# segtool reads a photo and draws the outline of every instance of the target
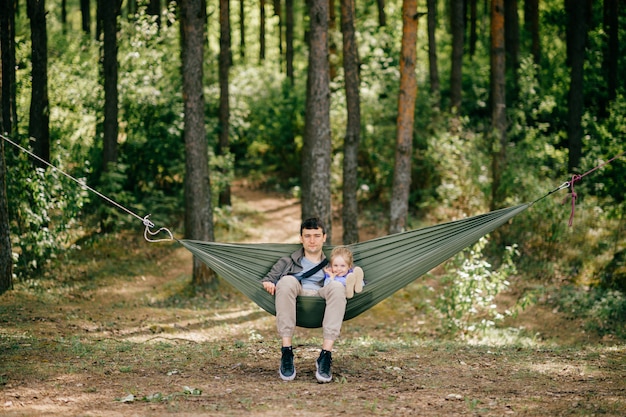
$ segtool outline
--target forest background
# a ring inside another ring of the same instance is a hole
[[[113,5],[90,1],[2,1],[3,66],[2,109],[4,135],[135,213],[146,213],[190,237],[229,239],[244,227],[230,212],[230,189],[237,178],[265,190],[286,192],[302,199],[302,216],[318,215],[328,221],[333,244],[354,242],[373,226],[379,235],[469,216],[486,210],[542,198],[576,175],[599,169],[576,182],[576,213],[571,227],[567,223],[571,205],[562,205],[565,195],[552,196],[452,263],[448,289],[442,290],[440,313],[449,320],[443,328],[464,334],[477,326],[467,318],[472,316],[488,327],[496,316],[474,286],[481,273],[469,274],[468,298],[454,315],[448,311],[462,296],[457,271],[482,265],[492,273],[494,296],[515,281],[524,303],[550,300],[585,321],[589,331],[620,338],[625,337],[626,285],[624,238],[623,139],[626,128],[624,90],[624,2],[523,1],[378,2],[238,3],[237,11],[227,2],[123,2]],[[55,257],[70,253],[108,233],[130,228],[137,219],[103,201],[51,168],[2,141],[2,179],[6,181],[3,218],[3,253],[10,246],[10,260],[3,256],[3,291],[17,282],[31,282],[54,265]],[[201,58],[199,101],[190,105],[189,60]],[[356,46],[357,100],[350,96],[346,43]],[[197,164],[207,172],[208,193],[184,191]],[[194,265],[192,287],[216,288],[220,279]],[[200,112],[200,130],[190,134],[189,114]],[[342,237],[332,235],[332,225],[341,219]],[[201,48],[191,43],[193,34],[200,27]],[[200,213],[202,226],[189,221]],[[201,146],[190,152],[192,141]]]

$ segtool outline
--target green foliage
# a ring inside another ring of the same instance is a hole
[[[24,154],[16,154],[12,152],[6,152],[7,165],[11,171],[7,177],[7,192],[10,197],[9,216],[11,231],[11,242],[15,260],[14,272],[19,279],[40,271],[51,259],[70,245],[74,236],[72,229],[80,226],[77,221],[80,217],[83,205],[87,200],[87,192],[70,179],[60,174],[57,170],[37,168],[33,166],[32,161],[26,158]]]
[[[616,290],[609,290],[597,287],[589,289],[582,288],[578,286],[568,285],[556,290],[550,297],[550,302],[563,312],[572,318],[582,320],[584,328],[588,331],[597,333],[602,336],[611,335],[622,339],[626,338],[626,297],[623,292]]]
[[[440,293],[434,304],[434,308],[439,312],[441,319],[441,329],[445,334],[467,336],[475,332],[484,330],[493,326],[507,315],[511,315],[511,311],[499,312],[495,298],[510,286],[509,277],[517,273],[516,266],[512,259],[518,254],[515,246],[508,246],[500,266],[496,270],[483,256],[483,251],[487,243],[487,238],[483,237],[472,247],[462,252],[453,258],[444,265],[444,274],[439,278],[441,283]]]

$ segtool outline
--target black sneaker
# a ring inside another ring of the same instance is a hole
[[[321,383],[327,383],[332,381],[332,374],[331,370],[332,360],[332,356],[330,351],[322,350],[319,357],[316,361],[316,379]]]
[[[294,358],[292,347],[282,347],[281,351],[282,353],[281,362],[279,372],[281,379],[286,381],[290,381],[294,379],[296,375],[293,358]]]

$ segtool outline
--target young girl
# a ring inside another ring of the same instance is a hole
[[[353,260],[353,255],[349,248],[342,246],[337,246],[331,252],[330,257],[329,266],[325,268],[325,275],[324,286],[331,280],[336,280],[342,283],[346,288],[346,298],[352,298],[355,292],[359,293],[363,290],[364,280],[364,274],[362,268],[354,265]]]

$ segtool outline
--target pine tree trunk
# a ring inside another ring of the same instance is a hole
[[[393,184],[390,211],[390,218],[389,233],[397,233],[405,231],[408,213],[409,192],[411,183],[411,163],[413,148],[413,137],[415,102],[417,94],[416,67],[416,51],[418,20],[417,7],[417,0],[404,0],[402,8],[403,28],[400,63],[400,88],[398,100],[398,112],[396,146]]]
[[[309,50],[305,130],[302,159],[302,218],[319,217],[327,227],[327,241],[332,243],[332,229],[330,183],[331,142],[330,121],[330,97],[328,51],[328,0],[310,0],[310,21]]]
[[[358,186],[358,156],[360,137],[360,129],[361,121],[359,88],[360,84],[359,67],[359,59],[354,26],[355,14],[355,5],[353,0],[341,0],[341,29],[343,36],[343,60],[346,95],[347,118],[346,133],[344,140],[343,185],[343,210],[342,214],[343,232],[343,244],[355,243],[359,241],[357,192]]]
[[[10,237],[10,227],[8,213],[8,197],[6,193],[6,169],[4,147],[4,140],[0,139],[0,294],[12,289],[12,270],[13,266],[11,242]]]
[[[182,66],[184,109],[184,132],[186,173],[185,178],[185,234],[187,238],[196,240],[213,241],[212,209],[208,165],[208,145],[204,120],[203,73],[203,65],[205,34],[205,12],[202,7],[202,0],[182,0],[180,4],[182,52]],[[196,287],[214,287],[218,284],[216,274],[194,256],[192,284]]]
[[[0,47],[2,72],[1,77],[1,101],[0,110],[2,113],[0,129],[1,133],[16,137],[18,133],[17,125],[16,76],[15,25],[15,13],[13,0],[0,0],[0,10],[4,10],[0,15]]]
[[[106,172],[109,164],[117,162],[118,112],[118,91],[117,87],[118,79],[117,44],[117,7],[110,4],[101,4],[103,39],[103,62],[104,94],[105,98],[104,107],[103,144],[103,168]],[[117,5],[117,0],[113,3]]]
[[[503,200],[502,190],[500,189],[502,173],[505,163],[505,155],[507,143],[506,128],[506,119],[505,74],[506,68],[505,59],[506,53],[505,49],[504,8],[504,0],[491,0],[491,86],[492,120],[492,191],[491,208],[495,209]]]
[[[229,134],[230,106],[229,108],[229,74],[231,50],[230,31],[230,9],[228,0],[220,0],[220,41],[219,64],[219,83],[220,87],[219,116],[219,143],[217,153],[219,155],[226,156],[230,153]],[[224,188],[220,191],[219,198],[219,205],[222,207],[231,205],[231,190],[229,182],[225,182]],[[230,174],[228,165],[222,166],[222,175],[227,178]]]
[[[47,71],[47,41],[45,0],[28,0],[28,15],[30,20],[32,52],[31,60],[32,64],[32,70],[31,77],[32,83],[29,124],[29,134],[35,155],[47,162],[50,161],[49,105],[47,84],[48,80]],[[41,168],[46,166],[37,160],[35,164]]]
[[[440,109],[440,83],[437,58],[437,45],[435,33],[437,24],[437,0],[427,0],[427,8],[428,12],[427,17],[428,41],[429,70],[430,84],[430,91],[433,98],[434,105],[436,109]]]
[[[464,31],[463,0],[451,0],[450,13],[451,15],[452,45],[451,70],[450,75],[450,107],[453,112],[460,112],[462,101],[462,72],[464,41]]]

